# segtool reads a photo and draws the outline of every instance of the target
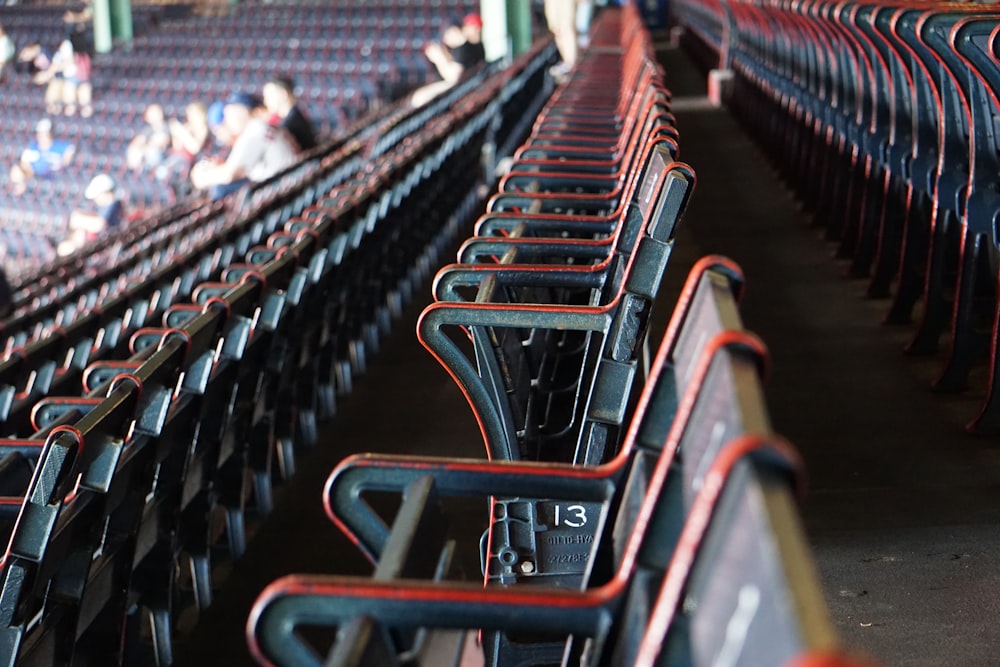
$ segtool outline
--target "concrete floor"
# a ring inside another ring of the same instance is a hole
[[[1000,663],[994,648],[1000,644],[1000,596],[1000,462],[996,439],[966,437],[961,425],[974,414],[978,395],[941,396],[927,390],[938,360],[906,358],[901,351],[910,331],[879,325],[887,303],[863,299],[864,284],[843,278],[844,267],[767,163],[763,155],[727,113],[704,104],[704,80],[679,50],[662,52],[681,135],[681,158],[695,167],[699,182],[667,275],[667,300],[693,262],[704,253],[724,253],[741,264],[749,282],[741,310],[747,327],[761,336],[773,353],[768,399],[775,429],[800,447],[809,471],[810,491],[802,510],[833,620],[846,644],[889,665],[990,665]],[[326,476],[341,457],[360,450],[483,456],[478,430],[458,390],[416,341],[413,325],[420,302],[407,315],[301,469],[293,485],[279,491],[275,514],[259,527],[245,557],[230,572],[212,607],[182,642],[178,665],[249,665],[243,638],[245,619],[256,594],[271,580],[290,572],[368,573],[371,569],[322,514],[319,494]],[[665,320],[670,308],[658,308],[657,322]]]

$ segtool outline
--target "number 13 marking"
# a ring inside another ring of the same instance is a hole
[[[566,507],[567,512],[572,514],[568,517],[561,517],[561,506],[555,505],[555,527],[562,525],[573,528],[581,528],[587,523],[586,508],[581,505],[572,505]]]

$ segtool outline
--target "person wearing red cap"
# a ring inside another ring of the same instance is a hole
[[[482,42],[482,30],[483,24],[480,15],[476,13],[470,13],[463,18],[461,29],[463,42],[454,47],[449,47],[452,58],[466,69],[473,67],[485,61],[485,51]]]
[[[476,42],[480,41],[481,37],[481,32],[483,25],[481,17],[478,13],[473,12],[466,15],[463,19],[463,30],[466,34],[467,39],[471,40],[475,39]],[[464,29],[468,28],[475,31],[475,34],[470,34]]]
[[[423,87],[414,92],[411,98],[411,104],[416,107],[422,105],[451,87],[459,81],[465,71],[485,61],[485,51],[481,40],[482,20],[478,14],[473,13],[465,16],[461,21],[452,21],[443,33],[441,42],[432,42],[426,45],[424,53],[436,68],[442,80]]]

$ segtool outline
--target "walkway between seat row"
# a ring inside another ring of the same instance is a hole
[[[661,57],[676,104],[682,159],[693,166],[699,179],[679,243],[727,255],[743,266],[748,287],[741,308],[746,327],[762,336],[772,355],[768,403],[776,431],[788,437],[803,454],[810,482],[803,512],[831,612],[843,640],[891,665],[995,665],[995,648],[1000,642],[1000,458],[996,440],[965,436],[961,425],[975,414],[976,396],[936,396],[928,388],[936,362],[905,357],[901,351],[911,331],[880,325],[887,303],[863,299],[865,284],[844,279],[844,268],[765,159],[731,116],[704,104],[704,79],[680,50],[665,50]]]

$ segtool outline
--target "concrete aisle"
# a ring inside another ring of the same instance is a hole
[[[941,396],[926,389],[940,359],[912,359],[901,354],[911,330],[880,325],[887,303],[863,299],[864,284],[844,278],[844,267],[767,163],[765,156],[727,113],[704,105],[705,81],[681,51],[665,50],[662,55],[678,121],[682,159],[695,167],[699,184],[684,225],[700,252],[721,252],[741,263],[749,283],[742,310],[747,327],[760,335],[772,352],[772,372],[768,382],[769,404],[776,431],[788,437],[803,452],[811,488],[802,510],[833,618],[845,642],[891,665],[997,665],[996,648],[1000,640],[1000,463],[996,440],[965,436],[961,425],[975,414],[977,396]]]

